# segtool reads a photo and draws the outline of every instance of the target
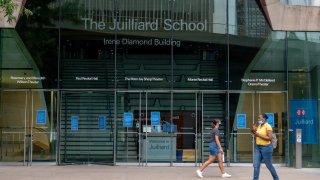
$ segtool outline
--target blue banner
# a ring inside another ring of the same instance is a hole
[[[36,124],[46,124],[46,110],[37,110],[36,113]]]
[[[129,112],[130,113],[124,113],[124,117],[123,126],[126,127],[132,127],[133,125],[133,113]]]
[[[79,127],[78,126],[78,118],[79,120],[78,116],[72,116],[71,119],[71,130],[73,130],[77,131]]]
[[[319,139],[318,114],[318,103],[317,105],[318,100],[316,99],[312,99],[296,100],[294,99],[289,101],[290,105],[290,117],[291,129],[293,130],[293,134],[291,138],[291,143],[295,143],[295,136],[296,129],[301,129],[302,131],[302,144],[318,144]]]
[[[238,114],[236,115],[237,123],[237,128],[239,129],[246,128],[246,114]]]
[[[102,130],[106,129],[106,116],[100,116],[99,115],[98,120],[99,129]]]
[[[160,125],[160,112],[151,112],[151,125],[153,126]]]
[[[267,123],[271,125],[271,127],[274,127],[275,124],[274,119],[274,113],[264,113],[268,116]]]

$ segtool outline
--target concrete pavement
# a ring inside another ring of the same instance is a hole
[[[150,166],[146,167],[140,166],[119,166],[97,165],[69,165],[65,166],[35,165],[33,166],[0,166],[0,180],[181,180],[195,180],[201,178],[197,178],[195,171],[198,167],[158,167]],[[316,169],[299,169],[283,167],[276,167],[280,179],[287,180],[299,180],[303,179],[308,180],[316,180],[320,179],[320,168]],[[226,167],[226,172],[232,175],[231,179],[242,180],[248,180],[252,179],[253,167]],[[222,179],[219,170],[218,166],[211,166],[206,169],[203,179]],[[266,167],[261,167],[260,180],[272,180],[272,177]]]

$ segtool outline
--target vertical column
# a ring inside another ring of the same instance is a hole
[[[301,129],[296,129],[296,168],[298,169],[302,168],[302,142],[301,144],[302,140],[302,133]]]

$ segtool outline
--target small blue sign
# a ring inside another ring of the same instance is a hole
[[[271,127],[274,127],[275,124],[274,119],[274,113],[264,113],[268,116],[267,123],[271,125]]]
[[[173,132],[173,133],[177,131],[177,126],[173,124],[168,123],[164,123],[166,124],[163,124],[162,128],[163,126],[163,132]]]
[[[246,128],[246,114],[238,114],[236,115],[237,121],[237,128],[240,129]]]
[[[78,116],[72,116],[71,119],[71,130],[73,130],[77,131],[79,126],[78,125],[78,118],[79,120]]]
[[[160,112],[151,112],[151,125],[153,126],[160,125]]]
[[[46,124],[46,110],[37,110],[36,113],[37,111],[36,116],[36,124]]]
[[[132,127],[133,125],[133,113],[129,112],[128,113],[124,113],[124,119],[123,126],[126,127]]]
[[[106,116],[99,116],[98,119],[99,129],[102,130],[106,129]]]

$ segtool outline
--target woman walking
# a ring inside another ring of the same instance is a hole
[[[272,133],[272,127],[266,121],[268,117],[266,114],[260,114],[258,117],[258,122],[259,126],[257,127],[253,124],[252,128],[252,132],[256,138],[256,141],[254,155],[254,175],[253,180],[259,180],[260,166],[262,159],[264,160],[266,166],[270,172],[273,177],[274,180],[279,180],[279,178],[275,169],[273,165],[272,164],[272,159],[273,147],[271,143]]]
[[[231,176],[231,175],[225,172],[224,169],[222,159],[223,150],[220,143],[219,136],[219,126],[221,123],[220,119],[214,119],[212,123],[212,129],[210,133],[210,146],[209,144],[210,154],[208,159],[196,172],[198,177],[202,178],[203,176],[203,172],[207,166],[214,162],[215,159],[217,158],[220,170],[223,178],[230,178]]]

